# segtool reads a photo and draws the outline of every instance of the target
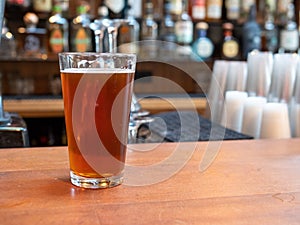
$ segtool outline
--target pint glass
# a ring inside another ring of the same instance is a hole
[[[108,53],[76,53],[59,53],[59,59],[60,71],[61,75],[67,137],[68,145],[71,183],[77,186],[87,188],[102,188],[113,187],[122,183],[126,151],[128,132],[130,110],[134,77],[136,62],[136,56],[132,54]]]

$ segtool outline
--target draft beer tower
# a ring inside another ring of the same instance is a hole
[[[2,89],[2,75],[0,71],[0,148],[15,147],[24,147],[29,146],[29,142],[28,133],[25,121],[17,114],[15,113],[11,113],[5,112],[3,108]],[[0,2],[0,31],[2,31],[3,20],[5,7],[5,1],[3,0],[1,1]],[[0,46],[1,44],[1,37],[0,39]]]

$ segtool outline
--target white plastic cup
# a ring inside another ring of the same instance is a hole
[[[243,114],[243,106],[248,96],[249,95],[245,92],[237,91],[227,91],[225,94],[225,100],[224,104],[222,117],[221,124],[226,127],[230,129],[234,130],[241,133]]]
[[[260,134],[261,123],[263,110],[264,105],[267,103],[267,99],[265,97],[261,97],[257,96],[258,97],[252,96],[254,97],[249,97],[245,100],[243,112],[242,131],[242,133],[249,135],[257,139],[259,138]]]
[[[262,121],[261,126],[260,138],[291,138],[291,130],[290,126],[288,108],[286,103],[279,103],[270,102],[266,103],[263,109]]]
[[[250,97],[251,96],[262,96],[266,97],[268,95],[271,83],[272,76],[273,60],[273,53],[269,52],[251,51],[253,52],[248,53],[247,62],[247,68],[248,72],[247,79],[247,85],[246,89]]]
[[[208,94],[208,104],[206,113],[209,118],[214,122],[219,123],[221,122],[221,115],[222,109],[224,102],[224,97],[226,86],[227,74],[229,62],[225,60],[216,60],[213,67],[212,77]]]
[[[243,61],[229,61],[228,64],[228,70],[226,82],[226,91],[234,90],[237,91],[245,91],[246,87],[247,77],[247,63]]]
[[[274,55],[274,63],[271,84],[270,91],[268,97],[268,101],[271,102],[282,102],[287,103],[291,100],[293,95],[296,77],[297,68],[299,57],[297,54],[288,53],[280,54],[282,53],[278,53]]]

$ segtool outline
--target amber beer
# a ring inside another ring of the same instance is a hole
[[[103,188],[115,186],[122,182],[123,172],[125,160],[131,98],[134,75],[134,69],[102,68],[66,68],[61,71],[62,86],[64,102],[65,118],[68,143],[71,182],[79,187],[97,188]]]

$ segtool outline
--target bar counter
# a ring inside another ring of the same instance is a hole
[[[40,224],[44,225],[51,224],[92,224],[96,225],[109,224],[168,224],[173,225],[180,224],[204,224],[231,225],[235,224],[292,225],[300,225],[300,139],[290,139],[274,140],[241,140],[220,142],[220,147],[209,167],[200,172],[199,168],[209,142],[199,142],[144,144],[129,145],[127,160],[128,165],[139,167],[138,177],[150,181],[148,185],[126,183],[110,189],[94,190],[78,188],[69,183],[69,172],[67,147],[53,147],[0,149],[0,224],[5,225]],[[153,172],[143,173],[145,167],[162,163],[165,169],[160,172],[166,178],[158,182],[154,182],[158,175]],[[178,171],[169,176],[166,172],[175,162],[186,160]],[[167,159],[173,157],[175,149],[180,149],[182,158],[177,158],[173,161]]]
[[[25,118],[30,118],[53,117],[64,117],[64,111],[63,100],[59,98],[50,98],[48,99],[5,99],[3,103],[5,111],[18,113],[21,116]],[[157,98],[145,98],[140,100],[141,107],[151,113],[156,113],[174,110],[174,105],[176,105],[178,110],[187,110],[191,109],[191,105],[190,100],[192,101],[194,109],[196,109],[200,114],[204,115],[206,107],[206,99],[201,97],[196,97],[186,100],[188,99],[182,98],[167,98],[163,99]]]

